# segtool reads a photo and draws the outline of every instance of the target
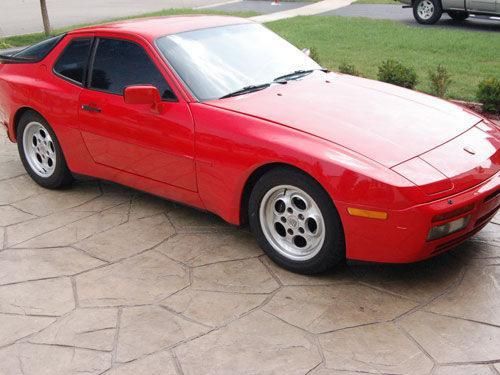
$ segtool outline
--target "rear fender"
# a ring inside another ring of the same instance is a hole
[[[16,115],[26,107],[30,107],[31,99],[31,87],[33,82],[33,78],[22,76],[20,70],[22,66],[21,64],[0,64],[0,121],[7,129],[9,139],[13,142],[15,142],[15,131]]]

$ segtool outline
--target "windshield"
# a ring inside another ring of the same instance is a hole
[[[322,68],[291,44],[259,24],[252,23],[204,29],[181,33],[162,37],[157,40],[157,45],[159,49],[192,92],[200,100],[209,100],[223,97],[229,94],[251,86],[261,85],[272,82],[276,78],[300,70],[308,71]]]

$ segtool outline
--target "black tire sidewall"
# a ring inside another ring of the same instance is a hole
[[[321,185],[309,176],[294,169],[281,168],[270,171],[259,179],[251,192],[249,204],[249,224],[260,246],[273,261],[284,268],[296,273],[307,274],[315,274],[324,272],[330,269],[345,258],[344,235],[339,215],[330,197],[321,186]],[[311,196],[315,201],[322,213],[326,230],[324,243],[317,255],[306,261],[295,261],[287,258],[274,249],[267,239],[261,227],[259,211],[262,199],[269,190],[278,185],[290,185],[301,189]]]
[[[70,172],[68,169],[62,150],[56,135],[51,127],[45,119],[37,113],[33,111],[28,111],[21,116],[16,132],[18,149],[21,160],[27,172],[36,183],[45,188],[51,189],[55,189],[67,186],[72,182],[72,177]],[[37,174],[30,165],[26,157],[23,142],[23,136],[26,126],[32,122],[38,122],[46,128],[50,135],[54,143],[56,155],[56,160],[54,173],[50,176],[45,178]]]
[[[418,5],[425,0],[415,0],[413,4],[413,13],[414,17],[418,23],[423,24],[429,25],[434,24],[441,18],[443,12],[442,9],[441,1],[439,0],[429,0],[433,3],[434,7],[434,13],[431,18],[425,20],[419,17],[417,9],[418,9]]]

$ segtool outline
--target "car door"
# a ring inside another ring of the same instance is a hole
[[[467,10],[469,11],[476,12],[480,12],[495,13],[497,6],[497,1],[499,0],[468,0],[467,5],[468,3]]]
[[[193,121],[187,102],[176,98],[155,60],[142,45],[130,40],[100,37],[95,39],[89,70],[88,82],[80,97],[79,120],[84,141],[93,159],[97,163],[125,172],[196,192],[196,180],[194,162],[194,135]],[[162,99],[161,110],[154,109],[149,105],[125,104],[123,93],[126,87],[140,84],[152,85],[159,89]]]

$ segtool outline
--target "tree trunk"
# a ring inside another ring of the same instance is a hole
[[[45,35],[49,36],[51,33],[51,29],[50,22],[47,9],[46,0],[40,0],[41,13],[42,15],[44,29]]]

